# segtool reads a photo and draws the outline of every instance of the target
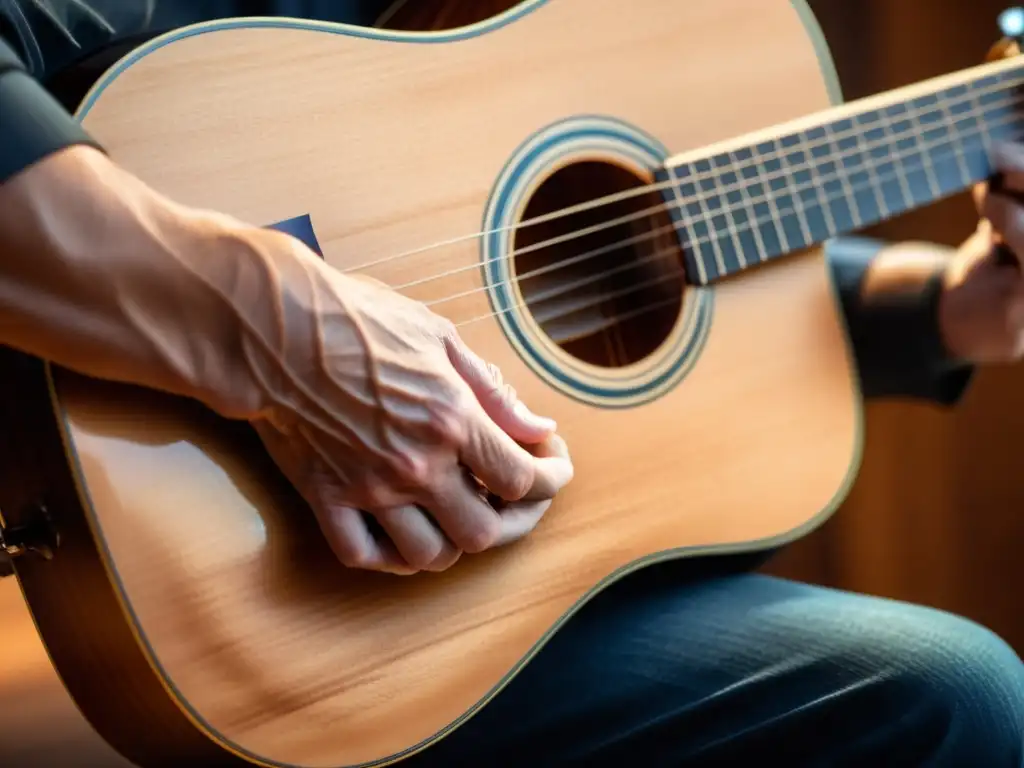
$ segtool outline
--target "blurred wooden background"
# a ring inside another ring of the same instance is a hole
[[[1024,655],[1024,614],[1018,589],[1024,582],[1024,473],[1018,447],[1024,436],[1024,366],[981,370],[960,406],[948,412],[922,405],[902,402],[875,402],[867,408],[867,437],[863,469],[847,503],[825,526],[781,555],[767,569],[773,573],[854,590],[914,601],[961,613],[994,629]],[[810,0],[832,49],[847,101],[981,62],[998,35],[995,19],[1008,3],[993,0]],[[977,220],[971,200],[965,195],[876,228],[872,233],[891,239],[922,239],[957,244],[969,234]]]

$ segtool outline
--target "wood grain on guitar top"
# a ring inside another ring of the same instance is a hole
[[[492,319],[460,328],[468,343],[495,363],[535,411],[556,417],[572,453],[577,475],[531,537],[508,548],[464,559],[450,572],[405,579],[347,571],[333,563],[307,513],[245,431],[187,403],[54,370],[55,391],[97,538],[150,658],[200,731],[254,761],[311,767],[377,763],[433,739],[489,698],[581,600],[619,570],[681,547],[672,556],[759,547],[793,536],[835,504],[859,455],[859,403],[851,361],[824,260],[816,251],[756,269],[714,288],[713,324],[693,369],[672,391],[632,408],[604,408],[555,390],[533,372]],[[83,122],[119,162],[173,198],[266,224],[309,212],[329,263],[341,270],[478,230],[491,188],[514,150],[540,128],[577,114],[609,115],[636,125],[678,153],[826,108],[830,100],[814,42],[794,5],[784,0],[550,0],[501,28],[446,44],[383,41],[300,28],[231,28],[180,39],[145,55],[113,79],[91,104]],[[375,268],[368,273],[395,285],[480,263],[479,243],[472,239]],[[493,311],[475,266],[409,291],[424,301],[470,291],[437,309],[457,322]]]

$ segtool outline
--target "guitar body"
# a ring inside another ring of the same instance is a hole
[[[84,713],[111,744],[142,765],[352,766],[389,764],[438,740],[486,705],[583,603],[613,581],[659,560],[768,549],[802,536],[832,513],[850,485],[861,454],[861,396],[828,268],[820,251],[797,254],[709,287],[673,287],[668,308],[624,328],[586,293],[563,282],[587,276],[588,265],[547,270],[541,283],[571,302],[546,315],[523,306],[531,295],[516,276],[572,257],[571,243],[517,257],[524,242],[558,236],[559,219],[512,238],[518,220],[652,181],[652,169],[669,157],[827,108],[835,97],[835,78],[821,36],[803,0],[534,0],[474,26],[427,36],[295,21],[228,21],[185,30],[148,43],[107,72],[86,97],[78,114],[116,160],[171,197],[265,225],[308,214],[327,262],[344,271],[378,261],[364,272],[405,290],[454,320],[468,344],[497,365],[529,405],[556,418],[573,456],[577,474],[531,537],[503,549],[463,559],[447,573],[401,578],[345,570],[333,562],[306,511],[244,427],[217,419],[192,403],[47,368],[47,390],[21,385],[18,418],[34,414],[42,479],[24,481],[41,492],[63,541],[52,561],[18,560],[18,576],[56,667]],[[663,202],[653,193],[623,201],[617,215]],[[425,250],[424,246],[504,226],[509,230]]]

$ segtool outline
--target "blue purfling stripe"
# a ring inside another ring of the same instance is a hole
[[[626,400],[657,389],[680,374],[692,361],[693,352],[703,343],[710,320],[710,294],[698,301],[695,331],[674,350],[677,361],[656,377],[640,385],[629,387],[601,387],[575,378],[561,368],[553,366],[536,348],[512,316],[514,304],[509,294],[508,283],[510,272],[506,250],[503,246],[505,231],[498,231],[510,225],[514,215],[513,194],[520,185],[536,176],[537,160],[555,145],[583,139],[610,139],[623,142],[626,147],[637,148],[661,160],[668,156],[668,151],[654,139],[635,129],[617,130],[607,125],[609,118],[583,115],[574,119],[602,120],[606,127],[593,126],[568,129],[561,133],[553,132],[553,126],[548,126],[534,134],[524,145],[546,132],[551,132],[551,136],[539,142],[521,157],[515,158],[501,175],[501,185],[487,210],[483,230],[488,233],[483,270],[491,305],[501,325],[548,375],[569,389],[594,397]],[[614,402],[605,404],[615,408]],[[634,405],[625,401],[624,406]]]

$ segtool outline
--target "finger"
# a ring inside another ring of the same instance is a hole
[[[399,553],[392,541],[374,536],[362,512],[358,509],[346,503],[334,477],[328,468],[314,460],[310,470],[309,479],[302,491],[311,505],[322,532],[330,547],[341,563],[347,567],[407,575],[415,572]]]
[[[1012,251],[1019,254],[1024,252],[1024,208],[1007,197],[1000,195],[988,195],[985,199],[982,213],[985,218],[989,220],[1002,241],[1006,243]]]
[[[544,501],[522,502],[515,502],[504,507],[501,511],[501,528],[499,536],[493,546],[497,547],[504,546],[525,537],[534,530],[554,501],[549,499]]]
[[[535,456],[518,444],[481,414],[480,418],[470,418],[468,435],[460,453],[460,459],[489,490],[502,499],[510,502],[522,500],[535,488],[551,497],[573,477],[573,468],[566,449],[563,455],[556,453],[551,454],[535,450]],[[547,441],[554,440],[564,448],[564,441],[559,437],[552,435]]]
[[[460,449],[459,459],[486,488],[501,498],[510,501],[520,500],[535,483],[536,459],[502,430],[481,410],[468,416],[467,436]]]
[[[1000,176],[999,186],[1003,191],[1016,192],[1024,192],[1024,144],[1013,142],[1006,142],[993,145],[991,160],[994,173]]]
[[[431,570],[440,564],[446,567],[457,559],[458,553],[456,549],[420,508],[412,505],[406,505],[373,512],[373,514],[396,547],[398,552],[409,566],[417,570]]]
[[[346,506],[327,506],[317,505],[316,516],[326,540],[334,553],[342,564],[350,568],[385,572],[402,575],[410,575],[417,570],[404,561],[392,542],[374,537],[360,510]]]
[[[556,458],[562,461],[551,463],[542,463],[542,468],[537,474],[537,480],[523,501],[503,505],[499,511],[501,522],[501,532],[495,546],[502,546],[523,538],[534,530],[551,506],[554,498],[572,479],[572,466],[565,441],[557,435],[552,435],[537,451],[539,459]]]
[[[501,534],[501,523],[499,515],[487,501],[474,481],[460,468],[455,468],[448,472],[432,488],[430,497],[426,499],[424,505],[429,513],[434,517],[444,533],[455,547],[470,553],[478,553],[492,546]]]
[[[536,415],[521,401],[513,388],[504,381],[499,369],[481,358],[457,337],[446,339],[446,348],[452,365],[470,387],[484,411],[498,426],[515,440],[524,443],[536,443],[543,440],[557,428],[552,419]]]
[[[552,435],[543,443],[534,448],[534,459],[536,466],[534,482],[529,492],[524,496],[523,501],[536,501],[552,499],[570,483],[574,476],[574,468],[565,439],[558,435]]]
[[[435,572],[442,572],[452,567],[461,557],[462,551],[452,546],[450,546],[442,551],[441,555],[424,570]]]

